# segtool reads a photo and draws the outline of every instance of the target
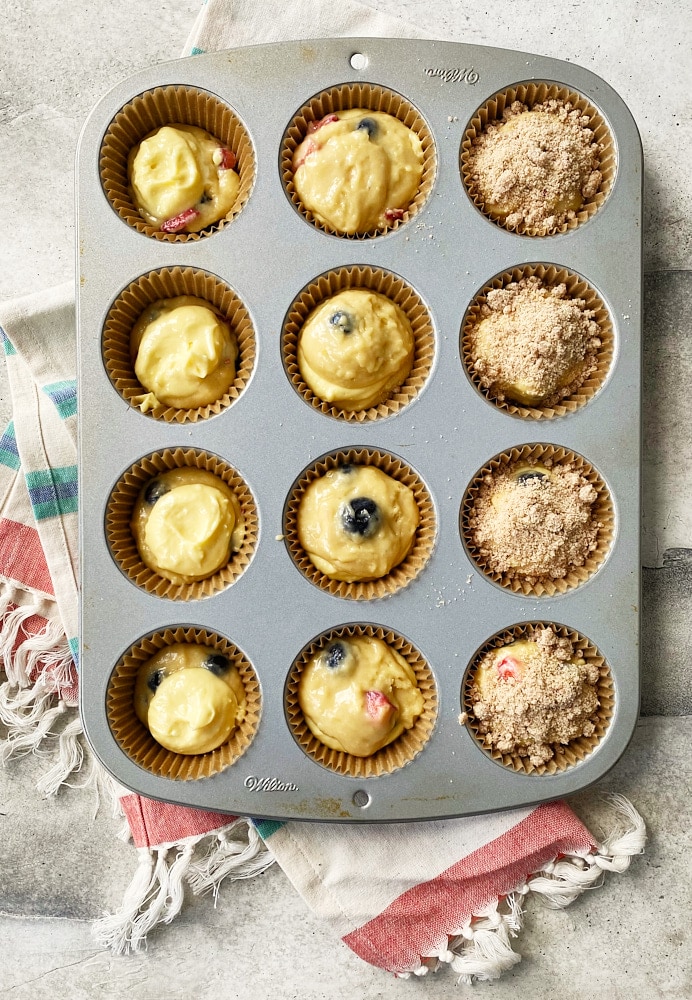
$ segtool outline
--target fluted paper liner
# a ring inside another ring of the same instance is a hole
[[[466,672],[462,686],[462,709],[467,715],[466,725],[479,745],[494,761],[519,773],[535,775],[549,775],[561,773],[583,761],[591,754],[605,736],[614,714],[615,706],[615,690],[610,670],[603,656],[590,640],[579,633],[563,625],[544,621],[532,621],[516,625],[492,636],[476,654]],[[580,736],[565,744],[553,744],[554,756],[546,763],[539,765],[532,764],[527,756],[522,756],[517,753],[503,753],[493,747],[486,734],[479,733],[479,723],[472,713],[473,700],[470,693],[475,673],[485,655],[489,652],[518,640],[527,639],[534,628],[551,628],[559,637],[570,639],[577,653],[588,663],[593,663],[598,666],[600,675],[597,684],[599,706],[591,719],[595,726],[595,731],[590,737]]]
[[[199,239],[221,229],[237,215],[248,201],[255,180],[256,166],[254,150],[247,130],[235,113],[215,95],[194,87],[170,85],[146,91],[133,99],[116,114],[106,132],[100,149],[99,166],[101,182],[108,201],[120,217],[137,231],[161,241],[180,242]],[[198,232],[165,233],[149,223],[140,215],[134,202],[128,176],[128,157],[131,150],[148,135],[163,125],[186,124],[202,128],[235,153],[237,160],[235,169],[241,179],[235,204],[224,218]]]
[[[133,281],[118,296],[109,309],[103,329],[102,347],[104,362],[108,375],[117,392],[136,410],[148,392],[137,379],[130,348],[131,331],[146,308],[155,301],[185,295],[193,296],[203,300],[226,322],[237,343],[236,376],[226,393],[210,404],[194,408],[182,409],[159,403],[145,415],[171,423],[195,422],[219,413],[232,404],[246,388],[254,367],[256,352],[255,332],[247,309],[234,291],[212,273],[188,267],[166,267],[145,274]]]
[[[249,747],[254,737],[259,723],[261,704],[260,686],[253,667],[243,653],[231,642],[219,634],[204,629],[180,625],[154,632],[142,638],[123,655],[112,672],[107,689],[106,706],[108,722],[113,735],[120,748],[134,763],[157,776],[177,780],[196,780],[210,777],[235,763]],[[139,720],[134,710],[134,695],[137,673],[141,666],[162,648],[179,643],[206,646],[222,653],[238,671],[245,691],[246,703],[246,716],[224,743],[216,749],[203,754],[190,755],[173,752],[162,747]]]
[[[287,549],[296,566],[311,583],[330,594],[343,598],[357,600],[371,600],[385,597],[406,587],[424,568],[433,550],[436,534],[435,512],[432,498],[425,484],[415,471],[395,455],[377,449],[365,448],[351,448],[337,451],[323,456],[305,469],[291,488],[284,511],[284,532]],[[298,512],[304,492],[312,482],[344,464],[375,466],[390,477],[408,486],[412,491],[419,510],[420,518],[411,549],[405,558],[384,577],[371,581],[346,582],[332,579],[323,573],[314,565],[301,545],[298,534]]]
[[[108,544],[116,564],[135,585],[155,596],[175,600],[196,600],[210,596],[228,587],[244,572],[253,557],[257,542],[258,515],[254,497],[242,477],[229,465],[215,455],[196,449],[179,447],[152,453],[140,459],[121,475],[109,497],[106,512],[105,527]],[[158,475],[169,470],[184,467],[196,468],[215,474],[228,485],[239,501],[244,531],[243,539],[239,549],[233,553],[228,563],[211,576],[198,582],[179,584],[173,583],[149,568],[141,558],[130,526],[136,501],[143,486]]]
[[[551,264],[525,264],[497,275],[478,292],[469,306],[462,325],[461,336],[461,354],[469,378],[477,390],[493,405],[513,416],[529,419],[548,419],[573,413],[591,400],[605,382],[611,368],[614,354],[614,333],[610,314],[600,297],[587,281],[577,274]],[[597,350],[595,359],[596,367],[574,391],[551,405],[540,404],[532,405],[518,403],[507,398],[499,400],[488,387],[483,386],[473,366],[476,359],[472,352],[471,330],[482,320],[481,310],[486,301],[488,292],[532,276],[538,277],[545,286],[552,287],[565,283],[569,298],[585,300],[585,309],[595,311],[594,321],[598,324],[601,347]]]
[[[304,288],[292,304],[284,321],[282,348],[285,369],[294,388],[307,403],[324,414],[340,419],[361,422],[375,420],[397,413],[417,396],[428,379],[434,361],[435,341],[430,313],[420,297],[408,283],[392,272],[368,266],[354,265],[323,273]],[[408,319],[414,335],[414,358],[410,373],[401,385],[393,388],[385,400],[368,408],[354,411],[345,410],[316,396],[303,379],[298,363],[297,352],[300,331],[311,313],[326,299],[350,288],[366,289],[381,294],[399,306]]]
[[[362,779],[388,774],[410,763],[427,743],[434,727],[437,711],[437,692],[432,671],[419,651],[401,635],[380,625],[368,624],[348,624],[330,630],[316,637],[304,648],[296,659],[287,678],[285,693],[285,711],[291,733],[302,750],[317,763],[339,774]],[[298,692],[301,675],[311,658],[333,641],[356,636],[371,636],[382,640],[399,653],[411,666],[424,699],[423,711],[412,727],[394,741],[368,757],[359,757],[327,747],[312,734],[306,722],[298,701]]]
[[[460,529],[463,541],[470,557],[480,571],[495,583],[515,593],[533,597],[552,596],[565,593],[583,583],[596,573],[606,559],[612,544],[615,527],[615,517],[613,504],[608,488],[596,469],[582,456],[563,447],[546,444],[526,444],[512,449],[496,456],[478,471],[465,491],[460,514]],[[594,519],[600,523],[596,540],[596,549],[588,556],[583,566],[575,567],[562,578],[556,579],[545,577],[532,584],[521,577],[494,571],[488,566],[474,541],[469,520],[484,477],[506,470],[517,463],[529,460],[538,463],[552,462],[553,466],[569,464],[595,488],[598,495],[592,509]]]
[[[606,200],[615,180],[617,164],[614,138],[605,120],[598,110],[582,95],[556,83],[544,82],[529,82],[516,85],[498,92],[476,111],[465,131],[461,149],[461,170],[463,181],[473,202],[486,217],[499,226],[513,232],[528,236],[547,236],[572,230],[592,217]],[[585,201],[572,220],[568,220],[558,226],[528,226],[523,221],[514,226],[493,217],[485,210],[483,197],[473,180],[469,164],[469,153],[476,138],[486,129],[487,125],[501,122],[504,110],[517,100],[529,108],[553,99],[567,102],[590,118],[589,126],[594,134],[594,138],[602,147],[599,166],[602,176],[601,186],[593,197]]]
[[[283,136],[280,155],[281,174],[286,192],[293,204],[304,217],[317,228],[345,239],[367,239],[397,228],[416,215],[429,196],[436,173],[436,157],[434,141],[430,129],[420,112],[403,96],[389,89],[369,83],[357,82],[335,86],[312,97],[295,115]],[[308,127],[311,122],[318,121],[330,113],[360,108],[378,112],[384,112],[396,118],[417,134],[421,141],[423,154],[423,170],[418,191],[406,209],[402,218],[370,231],[351,234],[345,234],[318,220],[302,203],[294,187],[292,162],[294,151],[307,135]]]

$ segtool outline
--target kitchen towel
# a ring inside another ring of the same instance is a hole
[[[118,953],[141,947],[152,927],[172,921],[183,905],[186,885],[196,893],[218,893],[224,879],[251,877],[276,861],[311,908],[363,960],[401,976],[420,975],[448,962],[464,981],[495,978],[519,961],[511,940],[520,929],[525,895],[533,891],[554,906],[563,906],[602,880],[604,871],[624,871],[645,843],[644,823],[636,811],[622,796],[612,796],[620,831],[600,845],[564,802],[458,820],[369,827],[258,821],[154,802],[120,789],[114,789],[140,860],[120,909],[96,923],[97,939]],[[3,759],[55,746],[40,787],[50,797],[72,773],[84,767],[86,751],[77,712],[77,661],[76,405],[74,290],[71,284],[0,306],[0,323],[11,391],[13,419],[0,440],[0,655],[7,679],[0,685],[0,720],[8,729],[1,751]],[[183,54],[267,41],[328,36],[424,36],[424,31],[349,0],[338,5],[308,0],[287,5],[271,0],[211,0],[203,6]],[[113,785],[90,758],[87,780]]]

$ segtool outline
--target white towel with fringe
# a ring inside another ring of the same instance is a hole
[[[495,979],[521,959],[511,943],[521,927],[524,898],[532,892],[559,908],[602,881],[605,871],[624,872],[633,856],[643,851],[646,837],[643,820],[626,799],[612,795],[616,832],[600,845],[564,802],[459,820],[362,828],[323,824],[260,822],[155,802],[114,787],[125,822],[124,838],[132,837],[140,861],[118,912],[103,917],[94,928],[98,941],[118,954],[142,947],[151,928],[172,921],[184,903],[186,885],[192,892],[217,894],[223,881],[254,876],[276,861],[311,908],[330,925],[338,937],[365,961],[401,976],[422,975],[446,963],[466,982]],[[0,660],[6,676],[0,687],[0,720],[8,730],[0,751],[3,760],[48,747],[55,748],[39,787],[47,797],[83,765],[86,752],[75,707],[77,700],[77,505],[74,292],[72,284],[0,306],[0,323],[12,397],[13,418],[0,441]],[[287,6],[277,0],[211,0],[203,6],[183,54],[298,37],[355,36],[426,37],[426,31],[350,0],[334,5],[318,0],[300,0]],[[108,786],[114,785],[91,761],[92,779]]]

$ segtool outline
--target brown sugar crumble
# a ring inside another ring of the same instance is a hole
[[[597,665],[582,658],[569,638],[558,636],[551,627],[529,630],[527,639],[493,650],[483,657],[471,682],[470,689],[471,714],[475,718],[478,731],[490,745],[502,753],[526,757],[536,766],[547,763],[555,754],[555,747],[581,737],[590,737],[595,733],[600,704],[597,691],[600,673]],[[512,674],[502,668],[508,657],[512,660]]]
[[[584,299],[570,297],[564,282],[550,287],[535,275],[488,292],[478,320],[469,332],[469,348],[474,371],[481,385],[495,398],[502,401],[505,397],[524,404],[551,406],[576,392],[596,368],[598,351],[601,346],[600,329]]]
[[[570,103],[556,98],[530,108],[517,100],[504,110],[501,122],[491,123],[473,142],[468,158],[471,181],[490,215],[512,228],[522,225],[548,231],[574,219],[582,204],[595,196],[601,185],[600,159],[602,148],[590,127],[590,118]]]
[[[509,579],[520,578],[532,586],[544,579],[556,580],[565,577],[572,569],[582,566],[597,546],[598,531],[603,526],[594,514],[593,508],[599,492],[571,463],[554,463],[547,458],[542,464],[535,462],[516,462],[483,478],[468,521],[470,536],[477,549],[477,558],[492,572],[505,575]]]

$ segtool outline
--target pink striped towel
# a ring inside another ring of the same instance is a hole
[[[119,954],[140,947],[153,926],[171,921],[182,908],[186,884],[194,893],[218,892],[223,879],[248,878],[277,861],[306,902],[360,958],[400,976],[420,975],[448,962],[464,982],[496,978],[520,960],[510,941],[520,930],[524,896],[538,893],[552,906],[564,906],[601,880],[605,870],[623,872],[645,843],[644,822],[627,800],[613,795],[613,806],[623,822],[620,834],[600,845],[564,803],[453,821],[360,827],[339,825],[261,822],[163,804],[115,789],[140,860],[119,912],[104,917],[94,928],[98,940]],[[8,730],[0,754],[4,760],[52,743],[56,749],[40,789],[51,796],[87,756],[76,711],[76,493],[74,324],[73,287],[65,287],[0,306],[0,322],[12,396],[13,419],[0,440],[0,659],[7,678],[0,686],[0,721]],[[209,0],[199,17],[184,53],[288,37],[335,35],[413,35],[417,29],[374,12],[353,0],[342,0],[338,7],[305,0],[290,5],[264,0],[261,12],[253,0]]]

